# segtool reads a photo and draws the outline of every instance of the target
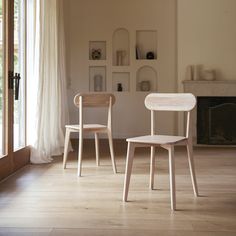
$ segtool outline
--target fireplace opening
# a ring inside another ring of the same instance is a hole
[[[197,144],[220,145],[236,145],[236,97],[197,97]]]

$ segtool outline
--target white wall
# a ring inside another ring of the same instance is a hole
[[[89,87],[88,68],[88,42],[91,40],[105,40],[107,43],[107,69],[108,91],[111,91],[112,61],[112,34],[115,29],[122,27],[126,28],[130,34],[131,47],[133,46],[135,42],[135,31],[147,29],[151,30],[156,29],[158,33],[158,57],[156,66],[158,78],[158,91],[162,92],[183,91],[182,81],[185,77],[186,66],[190,64],[199,64],[207,67],[211,67],[217,70],[217,79],[236,79],[236,0],[176,0],[151,0],[65,0],[66,36],[68,86],[71,122],[76,122],[78,118],[78,113],[73,105],[73,97],[77,92],[88,91]],[[135,82],[136,72],[139,67],[135,61],[131,48],[131,85],[130,83],[131,91],[127,93],[115,93],[117,100],[114,111],[114,129],[115,137],[124,137],[136,135],[149,132],[149,112],[144,108],[143,101],[146,93],[135,92]],[[166,132],[172,132],[178,127],[179,133],[182,129],[182,119],[179,120],[178,125],[174,117],[170,115],[167,119],[163,118],[162,114],[158,117],[161,128],[158,130]],[[103,119],[101,114],[98,119]],[[92,115],[87,118],[91,119]]]
[[[104,40],[107,42],[107,91],[112,91],[112,85],[111,81],[112,73],[112,35],[115,29],[120,28],[126,28],[130,34],[131,57],[130,72],[130,85],[131,91],[122,93],[114,92],[117,100],[114,109],[114,136],[119,138],[148,133],[150,132],[150,117],[149,113],[144,107],[144,99],[147,93],[141,92],[136,92],[136,72],[140,66],[135,60],[135,34],[136,30],[157,30],[158,38],[158,58],[155,65],[158,79],[157,83],[158,91],[163,92],[171,92],[175,91],[177,86],[176,69],[176,0],[74,0],[65,0],[65,10],[66,36],[68,87],[70,110],[70,118],[72,123],[78,122],[78,112],[73,105],[73,96],[79,92],[84,92],[89,90],[89,70],[88,51],[89,41]],[[173,115],[170,114],[167,118],[163,118],[161,113],[158,117],[160,126],[159,131],[168,132],[174,132],[176,125]],[[92,120],[93,116],[90,113],[85,119]],[[101,121],[104,117],[100,114],[98,118]]]
[[[236,80],[236,0],[178,0],[177,12],[178,18],[178,76],[180,88],[182,88],[181,81],[184,79],[185,75],[186,66],[190,64],[198,64],[216,69],[217,73],[217,79],[223,79]]]
[[[200,65],[203,69],[208,67],[216,70],[216,79],[219,80],[225,79],[226,80],[236,80],[236,0],[178,0],[177,5],[177,47],[178,55],[177,59],[178,69],[178,90],[183,92],[183,86],[182,82],[185,78],[186,69],[187,65]],[[179,116],[178,127],[178,133],[183,133],[183,119]]]

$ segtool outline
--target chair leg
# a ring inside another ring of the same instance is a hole
[[[113,142],[112,135],[110,131],[107,132],[108,137],[110,152],[112,164],[114,174],[115,173],[117,173],[116,165],[114,155]]]
[[[125,178],[124,182],[123,197],[123,201],[127,201],[129,187],[130,179],[132,168],[134,154],[135,148],[133,144],[129,142],[128,143],[127,153],[126,162]]]
[[[151,190],[152,189],[154,188],[154,182],[155,166],[155,147],[153,146],[151,146],[151,150],[150,165],[150,182],[149,186]]]
[[[176,201],[175,184],[175,167],[174,152],[174,148],[175,147],[171,146],[168,148],[169,156],[169,167],[170,187],[171,203],[171,209],[174,210],[176,209]]]
[[[83,137],[82,132],[80,132],[79,139],[79,143],[78,158],[78,176],[81,177],[82,165],[82,160],[83,144]]]
[[[70,136],[70,131],[67,127],[66,129],[65,140],[64,148],[63,163],[63,169],[67,168],[66,167],[66,164],[68,155],[68,151]]]
[[[187,149],[188,159],[190,171],[193,188],[194,194],[197,198],[198,194],[198,190],[196,178],[195,171],[194,163],[193,154],[193,149],[191,144],[187,144]]]
[[[100,165],[99,152],[99,137],[97,132],[95,132],[95,145],[96,159],[96,165],[99,166]]]

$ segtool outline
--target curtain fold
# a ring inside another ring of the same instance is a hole
[[[31,152],[31,163],[47,163],[52,161],[52,156],[61,155],[63,151],[64,141],[64,134],[63,129],[66,123],[68,123],[68,113],[66,89],[65,49],[64,28],[62,6],[62,0],[29,0],[33,9],[34,15],[30,17],[35,20],[34,21],[29,32],[33,41],[31,48],[31,54],[33,69],[29,70],[28,76],[29,84],[28,88],[31,92],[32,98],[38,102],[33,102],[33,107],[29,106],[29,112],[32,119],[29,132],[31,133],[29,143],[32,147]]]

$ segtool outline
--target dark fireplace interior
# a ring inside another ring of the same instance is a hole
[[[236,97],[197,97],[197,144],[220,145],[236,145]]]

